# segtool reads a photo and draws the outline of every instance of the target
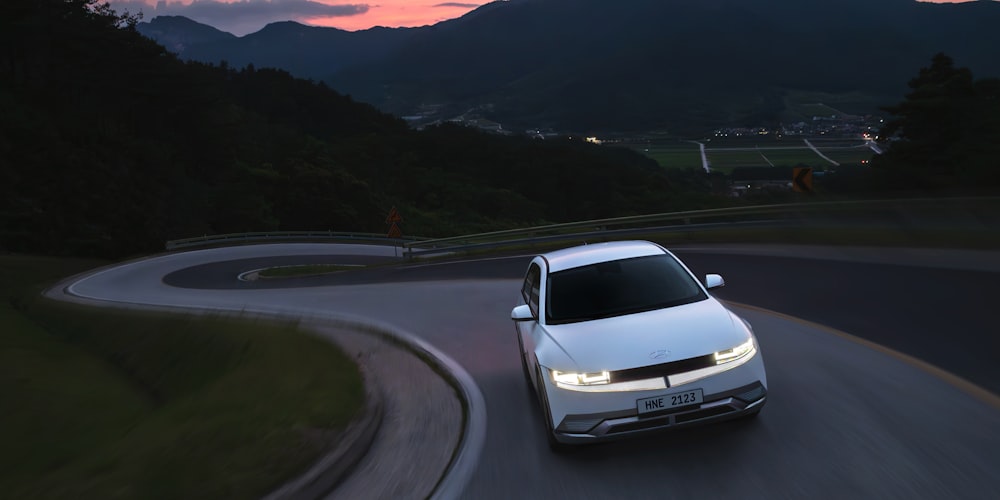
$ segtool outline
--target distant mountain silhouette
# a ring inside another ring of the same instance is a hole
[[[166,24],[158,16],[149,23],[138,23],[137,31],[159,42],[185,59],[215,63],[224,61],[231,66],[239,68],[251,64],[257,67],[269,67],[283,69],[298,77],[323,80],[342,68],[384,58],[407,41],[414,30],[407,28],[374,28],[354,33],[333,28],[312,27],[289,21],[269,24],[259,31],[240,37],[218,31],[211,27],[182,17],[170,18]],[[206,35],[212,31],[224,35],[214,37]]]
[[[140,23],[136,26],[142,34],[155,40],[172,52],[183,56],[189,48],[201,45],[212,45],[238,39],[233,35],[204,24],[199,23],[182,16],[157,16],[147,23]]]
[[[870,112],[900,99],[908,81],[935,53],[944,52],[982,77],[1000,75],[1000,2],[934,4],[905,0],[619,0],[513,0],[488,4],[458,19],[423,28],[351,32],[279,22],[246,37],[189,43],[180,54],[189,59],[280,67],[300,76],[323,79],[336,89],[401,116],[424,112],[428,121],[473,111],[510,128],[526,127],[586,131],[666,129],[677,132],[701,130],[723,125],[753,125],[778,121],[790,95],[803,92],[858,96],[867,104],[847,112]],[[169,32],[155,34],[143,25],[139,30],[162,42]]]

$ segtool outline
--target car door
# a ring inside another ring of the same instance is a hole
[[[529,307],[534,317],[534,321],[523,321],[515,322],[519,339],[520,352],[528,367],[530,376],[534,379],[535,369],[537,362],[535,358],[535,349],[542,334],[541,327],[538,320],[540,312],[539,305],[540,288],[542,277],[542,269],[538,263],[534,262],[529,265],[521,291],[522,299]]]

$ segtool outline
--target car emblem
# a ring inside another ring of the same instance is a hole
[[[653,351],[649,355],[650,358],[655,360],[657,359],[661,359],[665,358],[670,354],[669,350],[662,349],[662,350]]]

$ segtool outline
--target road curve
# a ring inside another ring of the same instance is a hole
[[[235,274],[261,264],[327,256],[332,264],[345,253],[366,254],[334,246],[273,245],[193,252],[129,264],[93,275],[70,286],[72,292],[96,299],[185,307],[257,308],[313,317],[336,313],[375,320],[413,332],[464,367],[484,395],[489,424],[477,466],[470,474],[463,498],[845,498],[1000,498],[1000,408],[897,356],[830,333],[828,328],[762,310],[735,307],[754,324],[768,368],[769,403],[757,421],[715,425],[582,449],[567,455],[552,455],[547,448],[539,415],[521,377],[509,313],[527,257],[401,268],[386,267],[325,277],[250,284],[236,281]],[[705,249],[678,252],[699,273],[722,272],[728,283],[722,298],[780,309],[770,302],[789,295],[810,305],[809,293],[835,294],[838,301],[855,294],[844,290],[864,290],[871,273],[889,272],[875,297],[912,286],[890,280],[923,276],[956,284],[969,285],[962,271],[889,264],[841,265],[835,260],[808,260],[777,256],[738,256]],[[921,307],[919,294],[910,293],[908,301],[880,300],[881,307],[856,315],[849,304],[817,302],[823,307],[791,306],[804,309],[809,320],[842,317],[878,331],[898,318],[898,307]],[[839,280],[824,287],[803,285],[803,280],[826,268]],[[942,315],[954,331],[981,327],[979,319]],[[367,255],[374,262],[389,262],[392,255]],[[944,357],[961,359],[961,350]]]

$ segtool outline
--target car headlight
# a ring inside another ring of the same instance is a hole
[[[550,370],[551,375],[553,380],[558,387],[568,386],[573,387],[610,384],[610,375],[609,371],[593,372],[563,372],[556,370]]]
[[[753,337],[749,337],[747,341],[733,348],[716,352],[713,355],[714,360],[717,365],[735,361],[752,354],[755,350]]]

